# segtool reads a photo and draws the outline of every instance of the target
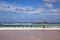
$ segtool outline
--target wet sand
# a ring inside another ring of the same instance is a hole
[[[60,40],[60,30],[0,30],[0,40]]]

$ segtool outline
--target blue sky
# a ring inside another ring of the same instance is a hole
[[[49,0],[0,0],[0,22],[45,22],[43,21],[50,22],[60,22],[60,1],[58,0],[51,0],[53,1]]]

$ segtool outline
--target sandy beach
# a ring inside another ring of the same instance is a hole
[[[0,30],[0,40],[60,40],[60,30]]]

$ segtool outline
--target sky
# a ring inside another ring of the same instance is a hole
[[[58,23],[59,22],[60,24],[60,0],[0,0],[0,22],[45,22],[54,23]]]

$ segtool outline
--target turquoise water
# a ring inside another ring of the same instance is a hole
[[[36,23],[0,23],[0,27],[35,27],[46,28],[60,28],[60,24],[53,24],[41,23],[40,24]]]

